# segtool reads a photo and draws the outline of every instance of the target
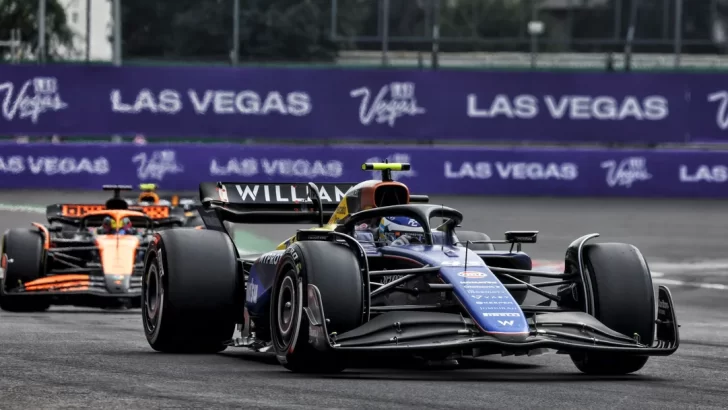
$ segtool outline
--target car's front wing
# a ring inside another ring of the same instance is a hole
[[[141,293],[141,276],[133,275],[107,275],[69,274],[58,274],[44,277],[33,281],[22,284],[5,292],[7,295],[41,296],[39,295],[50,296],[87,295],[117,297],[139,297]]]
[[[637,338],[633,338],[610,329],[593,317],[582,312],[566,312],[535,314],[529,321],[529,335],[510,336],[506,334],[486,333],[478,329],[473,320],[457,314],[410,311],[398,311],[386,313],[376,317],[359,327],[343,334],[329,334],[326,328],[320,293],[314,285],[308,285],[308,307],[303,309],[309,320],[309,342],[316,348],[321,350],[332,349],[344,352],[379,352],[418,351],[424,353],[430,351],[457,352],[472,348],[472,355],[496,354],[528,354],[539,349],[555,349],[564,353],[583,351],[599,351],[615,353],[651,356],[666,356],[675,352],[679,345],[679,332],[672,299],[668,288],[660,286],[658,292],[658,309],[654,342],[649,345],[640,343]]]

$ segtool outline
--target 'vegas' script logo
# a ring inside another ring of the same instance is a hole
[[[136,155],[132,158],[132,162],[137,164],[137,175],[139,179],[151,179],[162,180],[167,173],[176,174],[181,173],[185,170],[176,160],[176,153],[172,150],[164,150],[160,151],[154,151],[149,157],[146,152],[142,152]]]
[[[359,113],[360,122],[364,125],[369,125],[375,122],[380,124],[387,123],[390,127],[394,127],[396,120],[400,117],[407,115],[414,116],[427,113],[425,109],[417,105],[417,101],[415,97],[415,84],[411,82],[393,82],[388,85],[383,86],[372,102],[371,100],[372,91],[367,87],[362,87],[351,91],[350,96],[354,98],[361,98]]]
[[[14,95],[15,85],[10,81],[0,84],[0,94],[5,94],[2,103],[2,114],[5,120],[11,121],[16,118],[23,119],[29,118],[36,125],[41,114],[50,111],[59,111],[68,107],[66,103],[62,101],[58,89],[58,82],[56,78],[52,77],[36,77],[25,82],[20,88],[18,92]]]
[[[716,124],[720,129],[724,130],[728,128],[728,91],[719,91],[709,94],[707,98],[709,102],[720,102],[716,111]]]
[[[607,169],[606,182],[610,187],[621,186],[630,188],[634,182],[641,181],[646,181],[652,179],[652,175],[648,171],[646,164],[646,159],[643,157],[630,157],[622,160],[619,164],[614,160],[609,160],[601,163],[601,167]]]

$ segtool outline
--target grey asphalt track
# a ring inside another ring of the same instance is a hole
[[[199,356],[170,355],[153,352],[143,336],[139,311],[104,311],[57,307],[44,314],[12,314],[0,311],[0,409],[95,408],[103,409],[158,408],[273,408],[416,409],[435,408],[480,409],[486,408],[591,409],[665,409],[728,408],[728,291],[684,286],[671,286],[681,327],[682,344],[676,355],[651,359],[642,371],[629,377],[596,378],[580,374],[566,357],[553,354],[533,357],[496,357],[464,363],[462,369],[425,370],[403,365],[393,369],[370,367],[353,369],[334,377],[307,377],[290,374],[266,356],[230,349],[219,355]],[[728,232],[727,201],[574,200],[535,198],[432,198],[465,212],[465,228],[484,231],[498,239],[504,230],[533,229],[541,231],[538,243],[528,248],[537,259],[560,260],[570,241],[584,233],[601,232],[603,241],[625,241],[639,246],[650,262],[674,263],[728,260],[724,238]],[[54,202],[105,199],[105,193],[2,192],[0,198],[2,204],[44,204]],[[0,230],[25,225],[43,215],[0,210]],[[293,227],[255,227],[250,228],[257,233],[279,242]],[[725,283],[726,271],[710,267],[710,280]],[[704,272],[695,268],[687,279],[703,281]]]

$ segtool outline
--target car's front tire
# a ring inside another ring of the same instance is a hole
[[[141,303],[144,331],[150,346],[157,351],[175,353],[215,353],[226,349],[225,342],[231,339],[242,300],[244,284],[238,274],[235,248],[229,237],[223,233],[209,230],[175,229],[157,233],[147,253],[142,284],[142,299]]]
[[[51,304],[41,295],[14,295],[6,293],[16,287],[40,278],[43,271],[43,235],[36,229],[14,228],[8,231],[3,237],[2,250],[0,254],[4,267],[3,279],[0,284],[0,308],[5,311],[18,312],[38,312],[47,310]]]
[[[342,371],[346,366],[345,360],[333,351],[327,350],[318,350],[309,343],[309,320],[303,308],[308,307],[307,289],[309,284],[316,286],[320,293],[328,332],[341,334],[360,326],[363,320],[363,306],[364,290],[358,260],[349,248],[329,242],[317,241],[303,241],[292,244],[278,263],[277,271],[271,292],[270,325],[272,340],[279,361],[288,369],[294,372],[309,373],[334,373]]]
[[[654,340],[655,318],[655,298],[651,275],[648,265],[640,251],[632,245],[620,243],[586,244],[583,249],[584,259],[593,288],[595,309],[594,316],[606,326],[627,336],[636,338],[644,345],[651,345]],[[633,373],[643,368],[649,357],[645,356],[587,352],[570,355],[572,360],[579,370],[587,374],[618,375]]]

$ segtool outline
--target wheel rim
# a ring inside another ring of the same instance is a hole
[[[295,316],[297,300],[295,285],[291,277],[290,276],[286,276],[281,283],[278,297],[277,310],[277,319],[278,331],[282,338],[282,341],[288,343],[291,339],[291,332],[293,325]]]
[[[142,304],[144,311],[144,317],[147,330],[151,333],[155,331],[158,325],[163,305],[164,297],[163,289],[159,271],[155,263],[152,263],[148,269],[144,284],[143,302]]]

